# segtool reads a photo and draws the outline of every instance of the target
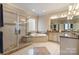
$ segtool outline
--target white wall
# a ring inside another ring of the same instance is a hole
[[[36,30],[36,25],[35,27],[36,23],[35,19],[31,19],[33,18],[29,19],[28,20],[28,24],[27,22],[28,28],[28,32],[35,32]]]
[[[45,27],[49,24],[46,24],[46,20],[44,16],[40,16],[38,20],[38,31],[41,32],[46,32],[47,31],[47,27]]]

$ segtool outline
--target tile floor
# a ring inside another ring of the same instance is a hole
[[[18,51],[11,54],[12,55],[34,55],[34,49],[32,48],[37,47],[46,47],[46,48],[49,52],[51,55],[59,55],[60,53],[60,45],[58,43],[50,42],[43,42],[41,43],[34,43],[31,45]],[[41,52],[41,51],[40,50],[40,52]]]
[[[33,50],[33,55],[49,55],[50,53],[46,47],[35,47],[31,50]]]

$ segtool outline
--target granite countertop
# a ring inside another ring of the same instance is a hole
[[[60,36],[60,37],[65,38],[77,39],[79,39],[78,35],[77,35],[70,33],[62,33]]]

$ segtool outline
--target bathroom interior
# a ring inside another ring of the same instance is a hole
[[[79,4],[75,3],[2,3],[4,4],[0,4],[0,54],[3,55],[22,55],[20,54],[29,55],[78,55],[79,53]]]

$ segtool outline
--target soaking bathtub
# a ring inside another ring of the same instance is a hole
[[[32,42],[36,43],[39,42],[47,42],[48,40],[48,35],[47,34],[39,33],[33,33],[30,35],[32,39]]]

